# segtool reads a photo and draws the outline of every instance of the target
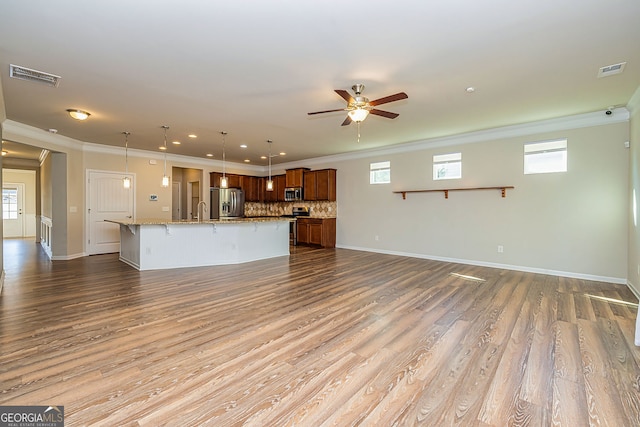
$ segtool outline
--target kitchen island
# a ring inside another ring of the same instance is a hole
[[[108,220],[120,225],[120,260],[141,271],[147,270],[235,264],[289,255],[289,223],[296,219],[277,217],[266,218],[243,218],[199,221],[150,219],[119,221]]]

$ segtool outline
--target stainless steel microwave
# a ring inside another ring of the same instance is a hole
[[[285,188],[285,190],[284,197],[286,201],[296,201],[303,200],[303,189],[300,187],[293,187],[291,188]]]

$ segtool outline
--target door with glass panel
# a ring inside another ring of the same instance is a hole
[[[24,223],[24,184],[20,183],[4,183],[2,191],[3,215],[3,234],[4,238],[19,238],[24,237],[25,224]]]

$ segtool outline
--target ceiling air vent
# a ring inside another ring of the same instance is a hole
[[[57,87],[61,78],[60,76],[55,75],[31,69],[24,67],[11,64],[10,67],[10,77],[18,79],[36,82],[43,83],[51,87]]]
[[[600,68],[597,75],[598,78],[607,77],[613,75],[622,73],[626,64],[626,62],[622,62],[622,63],[615,64],[603,67]]]

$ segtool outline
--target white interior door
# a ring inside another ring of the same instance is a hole
[[[172,220],[178,220],[182,219],[181,214],[181,182],[172,182]]]
[[[4,183],[2,192],[3,214],[3,237],[8,238],[19,238],[24,237],[25,224],[24,205],[24,184],[20,183]]]
[[[131,184],[130,189],[125,189],[123,183],[124,174],[120,172],[88,171],[88,205],[87,216],[88,232],[87,253],[91,255],[96,254],[119,252],[120,248],[120,234],[119,225],[104,221],[108,219],[115,220],[123,220],[132,219],[134,214],[134,200],[135,188],[134,175],[130,174]]]

